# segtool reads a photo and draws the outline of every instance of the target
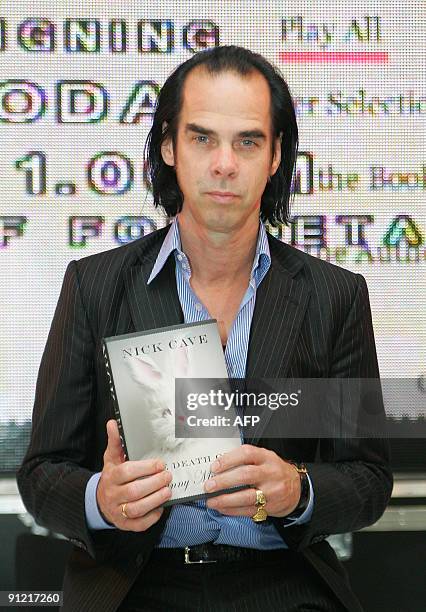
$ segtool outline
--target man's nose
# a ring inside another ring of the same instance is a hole
[[[212,173],[216,176],[231,177],[237,174],[238,168],[238,163],[237,158],[232,146],[228,144],[223,144],[216,148],[214,152],[211,167]]]

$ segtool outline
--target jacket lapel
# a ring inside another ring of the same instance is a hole
[[[295,277],[303,266],[302,258],[297,257],[293,250],[268,235],[271,257],[271,267],[257,290],[255,307],[251,327],[246,374],[247,391],[276,391],[275,386],[269,387],[267,379],[286,378],[290,366],[293,353],[298,340],[311,293],[302,278],[296,280]],[[269,409],[264,409],[258,428],[245,441],[252,444],[258,444],[274,412]]]
[[[294,278],[303,266],[302,260],[293,254],[293,250],[269,236],[271,259],[271,265],[270,269],[257,290],[255,308],[252,321],[246,374],[247,378],[285,378],[291,362],[292,355],[297,342],[310,297],[310,291],[303,280]]]
[[[153,281],[148,286],[147,282],[159,250],[167,232],[155,232],[152,241],[147,243],[141,254],[141,261],[127,270],[125,278],[125,287],[128,305],[135,331],[143,331],[183,323],[184,321],[176,286],[174,257],[170,256],[162,269]]]

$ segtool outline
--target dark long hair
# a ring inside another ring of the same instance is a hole
[[[144,155],[148,180],[152,189],[155,206],[162,206],[169,217],[173,217],[182,210],[183,197],[178,185],[174,168],[166,164],[162,159],[161,150],[162,143],[170,137],[175,147],[179,115],[182,103],[182,93],[185,80],[189,72],[196,67],[201,65],[212,74],[231,71],[244,76],[257,69],[267,80],[271,94],[271,112],[273,139],[282,135],[281,150],[281,162],[276,172],[269,180],[262,195],[260,214],[262,220],[273,226],[283,223],[288,223],[290,215],[289,209],[292,180],[295,169],[298,144],[298,131],[294,107],[288,86],[278,70],[262,56],[242,47],[228,45],[201,51],[177,67],[165,82],[159,94],[152,125],[145,146]],[[165,123],[167,127],[163,130]]]

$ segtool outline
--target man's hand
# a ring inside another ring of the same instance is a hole
[[[151,459],[135,461],[125,461],[124,453],[122,449],[116,420],[112,419],[107,422],[108,443],[104,455],[104,465],[98,485],[96,494],[99,510],[106,520],[120,529],[138,532],[144,531],[157,522],[161,516],[163,511],[162,504],[170,498],[171,490],[168,486],[172,479],[171,473],[166,470],[163,462],[159,459]],[[124,517],[121,511],[123,503],[126,503],[125,512],[129,518]]]
[[[207,506],[213,508],[226,515],[239,516],[252,516],[256,511],[256,489],[262,490],[265,495],[267,502],[265,508],[269,516],[283,517],[291,513],[296,507],[300,498],[301,491],[299,474],[293,465],[283,460],[273,451],[247,444],[226,453],[214,462],[211,467],[214,477],[205,483],[205,491],[211,492],[239,485],[248,485],[252,487],[233,493],[228,493],[207,499]],[[215,483],[213,488],[209,488],[210,483]]]

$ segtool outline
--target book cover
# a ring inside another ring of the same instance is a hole
[[[103,340],[104,356],[122,444],[126,457],[131,460],[137,460],[158,457],[162,459],[173,476],[171,484],[172,495],[165,505],[180,503],[211,496],[204,492],[203,484],[210,476],[210,466],[217,457],[241,444],[239,426],[230,424],[226,429],[226,437],[175,437],[175,379],[189,379],[184,392],[197,392],[196,379],[219,379],[226,380],[228,376],[218,328],[215,319],[195,323],[178,325],[107,338]],[[231,407],[226,416],[234,416],[236,411]]]

